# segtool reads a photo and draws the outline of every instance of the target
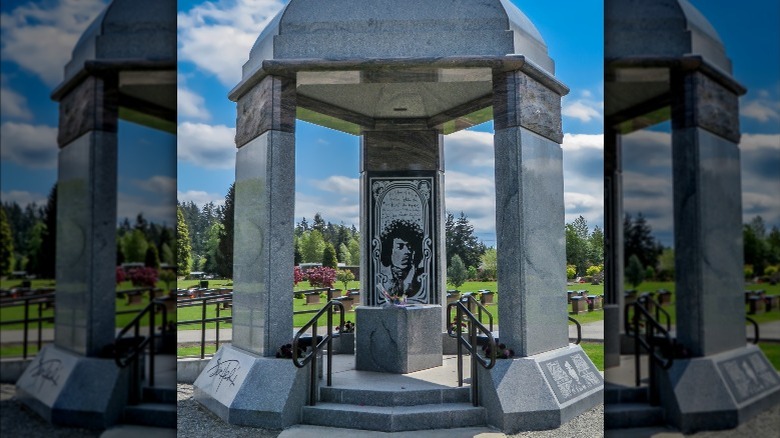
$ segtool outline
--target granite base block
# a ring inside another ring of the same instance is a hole
[[[194,399],[226,422],[231,424],[272,429],[282,429],[301,422],[301,407],[306,404],[308,394],[309,376],[308,366],[301,369],[295,367],[291,360],[258,356],[227,344],[217,352],[194,383]]]
[[[16,398],[47,421],[56,425],[97,429],[105,429],[117,423],[120,418],[128,398],[129,372],[118,367],[112,359],[85,357],[53,345],[47,345],[38,353],[16,383]]]
[[[490,371],[478,366],[478,374],[481,403],[487,410],[488,424],[510,435],[523,431],[555,429],[579,415],[603,402],[604,383],[603,378],[590,359],[578,345],[571,345],[532,356],[510,359],[500,359]]]
[[[780,374],[774,369],[760,349],[752,344],[745,347],[706,357],[676,360],[668,370],[659,369],[659,389],[667,420],[686,434],[704,430],[718,430],[734,428],[761,412],[780,403]]]
[[[356,309],[356,370],[405,374],[442,365],[442,343],[441,330],[442,310],[440,305],[396,307],[374,307],[362,306]]]

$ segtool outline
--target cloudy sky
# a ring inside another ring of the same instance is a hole
[[[780,226],[780,1],[747,0],[740,2],[737,8],[731,0],[689,0],[713,25],[725,46],[727,55],[732,61],[734,77],[749,90],[740,100],[741,151],[743,206],[743,221],[747,222],[759,214],[770,227],[774,225]],[[656,235],[667,246],[673,245],[672,192],[670,123],[666,122],[652,128],[634,133],[624,138],[624,208],[634,215],[640,212],[646,216]],[[748,32],[745,23],[750,23]]]
[[[235,105],[226,98],[227,92],[239,82],[242,64],[247,60],[250,48],[265,25],[285,3],[273,0],[237,1],[218,0],[214,1],[180,1],[178,18],[179,38],[179,62],[178,199],[200,203],[211,201],[220,202],[234,177],[235,151],[233,140],[235,125]],[[545,39],[556,65],[556,76],[573,90],[563,101],[564,126],[564,156],[566,220],[571,221],[582,214],[591,225],[603,225],[602,181],[602,128],[603,24],[600,4],[596,2],[564,1],[565,7],[552,8],[531,0],[514,0],[515,4],[533,21]],[[296,221],[320,211],[328,221],[359,225],[358,156],[359,138],[298,121],[296,129],[297,157],[296,182]],[[446,209],[456,214],[463,210],[475,226],[478,236],[491,246],[495,240],[495,217],[493,171],[492,124],[483,124],[471,130],[459,132],[445,137],[445,172]]]
[[[70,60],[73,47],[84,30],[105,5],[105,0],[70,0],[4,1],[0,9],[0,73],[0,143],[2,147],[2,163],[0,167],[0,187],[3,202],[16,202],[22,205],[32,202],[40,204],[44,202],[52,186],[56,181],[58,104],[49,99],[50,92],[62,81],[65,64]],[[120,121],[119,128],[118,189],[118,219],[128,217],[133,221],[138,213],[155,222],[173,225],[175,218],[176,167],[175,136],[130,123]]]

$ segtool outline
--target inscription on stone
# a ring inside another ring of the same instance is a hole
[[[724,377],[733,396],[740,403],[780,385],[780,381],[776,372],[764,357],[759,351],[746,355],[731,359],[718,363],[721,372]]]
[[[369,296],[369,305],[383,305],[387,300],[387,296],[405,297],[408,302],[426,304],[437,304],[434,291],[435,248],[433,243],[434,229],[434,177],[370,177],[369,182],[371,218],[369,222],[370,252],[369,291],[373,291]]]
[[[231,386],[235,386],[238,375],[238,372],[241,368],[239,361],[234,359],[224,360],[217,358],[216,360],[216,364],[208,370],[208,377],[212,377],[212,382],[216,382],[217,385],[214,391],[218,391],[223,383],[227,382]]]
[[[45,352],[41,352],[36,358],[35,364],[31,367],[30,376],[37,385],[39,385],[40,390],[46,382],[58,387],[60,379],[60,373],[63,367],[61,359],[45,359]]]
[[[563,403],[591,390],[604,384],[600,374],[596,369],[583,355],[583,353],[574,353],[569,355],[545,361],[539,363],[559,402]]]

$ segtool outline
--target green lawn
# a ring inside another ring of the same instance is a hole
[[[764,353],[767,357],[776,370],[780,370],[780,344],[776,343],[759,343],[759,347]]]

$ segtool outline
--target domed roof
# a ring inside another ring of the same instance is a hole
[[[520,54],[550,73],[554,75],[554,64],[547,53],[547,47],[538,31],[528,18],[508,0],[450,0],[446,2],[430,0],[362,0],[358,2],[351,0],[291,0],[274,18],[261,33],[251,50],[249,59],[243,68],[243,80],[261,68],[263,60],[300,59],[361,59],[426,58],[457,56],[501,56]]]
[[[96,18],[82,35],[73,50],[71,60],[65,67],[65,76],[63,82],[67,82],[83,68],[85,62],[96,60],[142,59],[149,60],[175,60],[176,48],[176,13],[175,2],[170,2],[155,0],[113,0]]]
[[[647,57],[680,57],[686,55],[699,55],[711,64],[729,74],[732,72],[731,63],[727,56],[722,42],[714,28],[702,14],[686,0],[622,0],[605,3],[605,57],[611,59],[642,56]]]

